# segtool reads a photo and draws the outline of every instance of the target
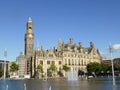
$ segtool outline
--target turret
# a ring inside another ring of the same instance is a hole
[[[79,42],[79,52],[82,53],[82,42]]]
[[[60,51],[61,51],[62,43],[61,45],[61,41],[62,40],[58,39],[58,45],[57,50]]]
[[[32,19],[29,17],[28,21],[26,25],[27,29],[27,33],[32,33]]]
[[[94,48],[94,46],[93,42],[90,42],[90,48]]]
[[[79,46],[81,50],[82,47],[82,42],[79,42]]]
[[[44,46],[41,46],[41,51],[44,52]]]
[[[70,44],[73,44],[74,43],[72,38],[70,38],[69,41]]]

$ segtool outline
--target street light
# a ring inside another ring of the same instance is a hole
[[[5,49],[4,54],[4,59],[5,57],[4,64],[4,80],[6,77],[6,61],[7,55],[7,51]]]
[[[115,78],[114,69],[113,58],[112,53],[113,49],[111,45],[109,47],[110,56],[111,60],[112,70],[113,81],[113,85],[117,85],[115,83]]]

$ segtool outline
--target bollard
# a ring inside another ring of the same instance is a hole
[[[51,86],[50,85],[49,90],[51,90]]]
[[[24,82],[24,90],[28,90],[26,88],[26,84]]]
[[[8,90],[8,85],[6,85],[6,90]]]

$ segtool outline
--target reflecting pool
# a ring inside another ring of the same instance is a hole
[[[26,80],[0,80],[0,90],[49,90],[50,86],[51,88],[51,90],[120,90],[120,77],[119,77],[117,78],[116,79],[116,86],[113,86],[112,83],[112,78],[100,78],[88,80],[82,79],[80,79],[76,81],[69,81],[66,79],[60,78],[62,79],[51,79],[46,81],[42,80],[32,80],[34,79]]]

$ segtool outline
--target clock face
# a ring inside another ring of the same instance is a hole
[[[30,35],[29,33],[29,37],[32,37],[31,33]]]

